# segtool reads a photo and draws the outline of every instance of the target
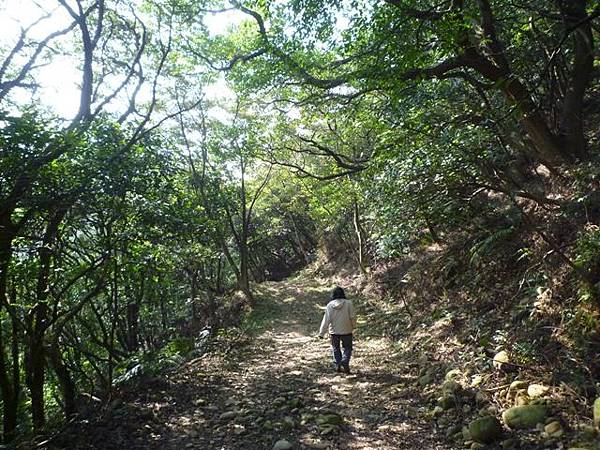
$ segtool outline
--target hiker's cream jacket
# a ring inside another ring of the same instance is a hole
[[[353,305],[351,300],[345,299],[334,299],[328,303],[321,323],[319,335],[323,337],[328,330],[330,334],[341,334],[339,335],[351,334],[356,324],[356,316]]]

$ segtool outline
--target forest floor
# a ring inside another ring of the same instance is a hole
[[[145,382],[142,392],[132,392],[119,401],[99,420],[90,421],[88,425],[79,425],[77,435],[64,434],[45,448],[110,449],[272,449],[278,440],[286,440],[295,449],[443,449],[452,448],[441,435],[432,432],[432,421],[427,415],[426,399],[422,399],[422,390],[416,382],[419,368],[415,362],[403,360],[403,356],[388,339],[371,335],[369,327],[361,316],[361,298],[354,299],[359,315],[359,325],[355,335],[355,348],[349,375],[336,373],[331,364],[328,340],[316,337],[331,286],[306,274],[280,282],[263,283],[256,289],[256,307],[249,319],[252,325],[243,338],[221,351],[208,353],[185,364],[167,378],[157,377]]]

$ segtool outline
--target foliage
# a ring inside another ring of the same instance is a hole
[[[370,266],[463,242],[478,283],[486,282],[485,262],[504,249],[503,264],[521,275],[525,292],[538,282],[562,278],[551,274],[555,257],[582,286],[581,297],[597,307],[600,260],[597,152],[598,79],[594,65],[600,11],[594,2],[478,1],[435,2],[427,0],[368,2],[361,0],[220,1],[152,0],[143,1],[60,1],[63,18],[53,17],[55,30],[41,38],[40,22],[24,25],[21,34],[2,43],[0,77],[0,333],[0,384],[4,411],[4,441],[13,440],[18,422],[42,433],[48,408],[62,407],[66,416],[77,412],[81,391],[109,399],[115,381],[137,365],[162,367],[162,361],[190,352],[194,337],[206,326],[217,328],[243,315],[252,299],[253,283],[284,278],[315,260],[318,251],[331,247],[330,258],[351,259],[355,268],[366,274]],[[80,103],[72,120],[54,117],[39,105],[44,86],[41,67],[60,51],[70,57],[80,82]],[[579,302],[567,322],[587,329],[597,321]],[[270,313],[255,306],[254,314],[244,326],[260,329]],[[232,23],[215,31],[210,19],[230,18]],[[525,358],[534,354],[525,344],[519,350]],[[454,261],[449,272],[461,270]]]

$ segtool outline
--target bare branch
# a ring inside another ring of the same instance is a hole
[[[486,38],[489,43],[488,46],[491,52],[491,58],[502,70],[509,72],[510,70],[508,62],[506,58],[504,49],[498,38],[495,27],[495,21],[489,0],[477,0],[482,18],[482,27]]]
[[[78,22],[74,21],[67,27],[49,34],[43,40],[39,42],[34,51],[27,61],[18,72],[14,79],[8,81],[0,82],[0,101],[6,97],[10,91],[15,87],[23,86],[23,81],[27,75],[32,69],[41,53],[48,45],[51,41],[58,37],[66,34],[75,28]],[[5,73],[14,57],[23,47],[25,38],[22,34],[17,43],[3,64],[2,69],[0,69],[0,80]]]
[[[136,33],[135,33],[138,44],[138,48],[127,74],[123,81],[114,89],[112,93],[105,98],[96,108],[91,117],[96,117],[108,103],[114,99],[129,83],[136,73],[136,66],[139,66],[141,58],[145,50],[148,40],[148,35],[146,26],[136,16],[136,20],[138,20],[142,27],[143,32],[141,37]],[[135,107],[131,108],[131,102],[137,95],[141,87],[138,82],[138,87],[134,92],[131,100],[130,101],[130,106],[129,110],[133,111]]]

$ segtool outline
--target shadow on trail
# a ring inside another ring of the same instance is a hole
[[[315,338],[328,297],[329,287],[319,284],[317,280],[296,279],[291,281],[266,284],[260,287],[252,331],[254,338],[223,352],[215,352],[184,366],[168,380],[145,385],[145,392],[124,401],[123,405],[113,408],[105,423],[91,423],[83,430],[84,436],[77,447],[59,446],[54,448],[151,450],[158,449],[270,450],[276,441],[285,439],[292,443],[294,449],[362,449],[448,449],[431,431],[431,424],[424,414],[422,389],[415,386],[416,375],[409,367],[390,363],[391,343],[383,338],[361,338],[362,329],[357,333],[351,375],[337,374],[332,367],[328,340]],[[332,414],[340,416],[331,424]],[[119,416],[119,407],[125,411]]]

